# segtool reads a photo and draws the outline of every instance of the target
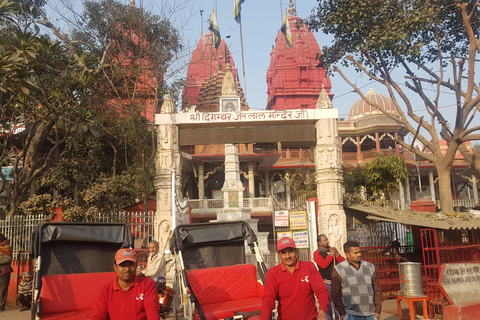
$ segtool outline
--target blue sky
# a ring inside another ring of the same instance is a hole
[[[171,68],[175,78],[184,78],[186,74],[186,68],[192,52],[201,36],[201,29],[203,25],[203,33],[208,32],[207,20],[214,7],[221,35],[225,40],[231,51],[235,52],[234,59],[239,72],[242,85],[245,90],[245,84],[241,71],[240,31],[239,26],[233,18],[233,0],[135,0],[137,7],[142,7],[151,12],[169,19],[180,32],[185,45],[176,65]],[[242,6],[242,21],[245,63],[247,99],[250,107],[257,110],[265,109],[267,97],[266,90],[266,74],[270,59],[270,54],[276,35],[280,29],[285,8],[288,8],[289,0],[245,0]],[[332,92],[335,96],[333,102],[333,106],[339,109],[340,117],[346,117],[351,106],[359,97],[338,74],[331,77],[332,85]],[[383,94],[388,94],[384,87],[355,72],[352,68],[342,69],[348,76],[365,94],[370,87]],[[71,2],[78,14],[82,11],[81,0],[56,0],[47,5],[47,11],[51,20],[61,26],[63,21],[58,15],[59,11],[67,12],[56,1],[64,3]],[[295,0],[296,8],[296,15],[302,18],[308,17],[317,4],[317,0]],[[449,121],[453,122],[454,110],[454,103],[451,99],[452,95],[448,93],[442,96],[441,110]],[[313,32],[320,47],[331,44],[332,38],[319,32]],[[423,103],[417,99],[414,94],[410,94],[417,106],[414,109],[419,111],[419,115],[427,115],[423,110]],[[396,78],[400,83],[404,83],[403,74],[399,73]],[[128,5],[129,0],[118,0]],[[68,27],[64,27],[62,31],[68,33]],[[199,11],[203,9],[203,19]],[[226,34],[232,35],[227,39]]]

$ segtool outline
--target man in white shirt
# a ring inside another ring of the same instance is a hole
[[[163,253],[158,252],[159,248],[158,242],[154,240],[149,242],[149,250],[150,252],[147,263],[147,267],[143,270],[136,273],[139,275],[143,275],[147,277],[152,277],[158,275],[165,277],[166,275],[166,261]]]

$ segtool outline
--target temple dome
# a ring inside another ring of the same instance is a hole
[[[269,67],[267,73],[267,109],[272,110],[294,109],[307,108],[315,108],[318,97],[323,87],[329,93],[332,86],[330,80],[326,75],[326,69],[316,67],[319,62],[317,58],[321,53],[320,48],[313,34],[300,18],[292,14],[287,17],[292,35],[292,48],[286,46],[285,36],[280,30],[275,39],[275,44],[270,54],[271,58]],[[329,94],[330,97],[334,96]]]
[[[385,116],[381,111],[370,105],[360,97],[352,106],[349,111],[348,116],[348,120],[356,120],[365,117],[377,115]],[[396,108],[391,98],[379,93],[375,92],[371,87],[365,96],[371,101],[388,112],[394,114],[398,115]]]
[[[197,105],[202,85],[218,72],[225,70],[225,57],[230,54],[228,47],[222,37],[221,42],[217,50],[213,45],[213,33],[210,32],[202,35],[199,40],[195,49],[192,54],[186,77],[186,84],[182,93],[182,105],[185,107],[189,105]],[[230,63],[234,77],[237,79],[237,73],[233,59],[230,56]]]

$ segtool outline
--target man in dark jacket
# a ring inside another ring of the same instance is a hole
[[[339,253],[337,249],[329,246],[329,241],[326,235],[320,234],[317,238],[318,245],[319,249],[314,252],[314,260],[318,267],[319,271],[323,278],[328,290],[329,294],[331,294],[331,276],[334,266],[341,262],[345,260]],[[328,320],[333,320],[339,319],[338,312],[334,312],[336,311],[333,305],[333,301],[332,299],[330,304],[329,304],[327,316]]]

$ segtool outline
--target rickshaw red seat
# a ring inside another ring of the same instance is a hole
[[[41,311],[40,315],[41,319],[48,319],[52,320],[61,319],[90,319],[92,315],[94,304],[100,290],[106,283],[113,281],[116,276],[116,272],[107,272],[103,273],[85,273],[42,276],[42,286],[40,292]]]
[[[191,270],[187,270],[187,279],[201,306],[207,320],[222,319],[233,315],[235,311],[242,311],[247,312],[261,309],[264,287],[257,280],[256,269],[254,265],[248,264],[244,265],[239,265],[201,269]],[[200,319],[196,310],[195,319]]]

